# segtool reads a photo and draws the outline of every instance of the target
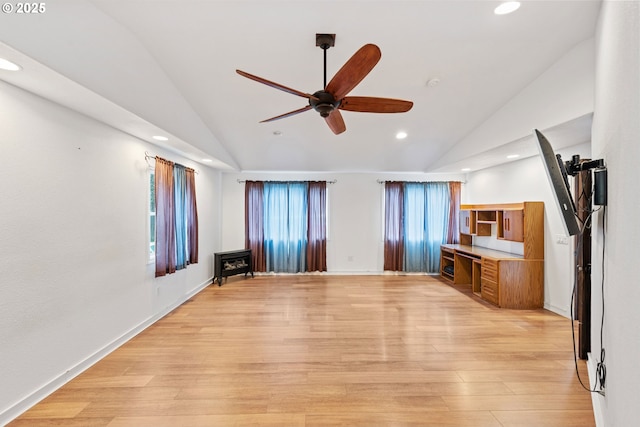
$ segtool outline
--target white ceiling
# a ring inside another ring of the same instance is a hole
[[[206,157],[214,159],[213,167],[246,171],[370,171],[413,172],[458,168],[466,159],[462,153],[447,159],[444,169],[440,159],[579,43],[594,37],[600,1],[527,1],[513,14],[499,17],[493,13],[498,1],[331,1],[293,0],[289,1],[143,0],[61,0],[46,3],[47,12],[36,16],[0,15],[0,56],[15,60],[25,69],[21,73],[0,72],[0,78],[77,110],[145,140],[160,132],[170,137],[167,147],[197,161]],[[336,33],[336,45],[328,51],[328,80],[357,49],[368,42],[378,45],[383,53],[379,64],[349,95],[390,97],[414,101],[412,111],[401,114],[342,113],[348,130],[336,137],[314,110],[266,124],[259,121],[306,106],[306,100],[236,75],[237,68],[309,94],[323,87],[323,53],[315,44],[315,33]],[[481,168],[504,161],[504,153],[495,146],[516,147],[526,135],[496,137],[488,143]],[[590,132],[590,121],[571,122],[567,145],[584,142]],[[400,142],[393,136],[401,129],[410,135]],[[430,88],[425,82],[436,77],[441,82]]]

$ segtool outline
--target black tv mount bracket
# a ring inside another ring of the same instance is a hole
[[[607,170],[603,159],[599,159],[582,162],[581,163],[579,155],[573,155],[571,160],[565,162],[565,167],[568,175],[574,176],[581,172],[595,169],[594,178],[594,205],[603,206],[607,206]]]
[[[583,171],[595,169],[606,169],[603,159],[592,160],[583,162],[580,161],[580,155],[573,155],[571,161],[566,161],[565,166],[568,174],[574,176]]]

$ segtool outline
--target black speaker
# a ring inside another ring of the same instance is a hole
[[[596,169],[594,173],[594,196],[593,203],[594,205],[603,206],[607,206],[607,169]]]

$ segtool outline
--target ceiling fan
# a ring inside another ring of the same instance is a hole
[[[381,50],[374,44],[367,44],[362,47],[350,58],[327,84],[327,50],[335,44],[335,34],[316,34],[316,45],[324,50],[324,89],[311,94],[301,92],[240,70],[235,70],[240,75],[291,94],[307,98],[309,105],[293,111],[261,121],[260,123],[268,122],[292,116],[313,109],[321,114],[334,134],[339,134],[345,131],[346,127],[342,116],[339,110],[376,113],[398,113],[410,111],[414,102],[390,98],[347,96],[350,91],[358,85],[375,66],[381,57]]]

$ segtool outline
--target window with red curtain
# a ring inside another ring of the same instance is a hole
[[[194,170],[156,156],[155,161],[154,181],[155,209],[155,276],[159,277],[173,273],[177,270],[198,262],[198,222]]]
[[[400,182],[385,182],[385,223],[384,246],[384,270],[397,271],[417,271],[434,272],[438,271],[440,256],[440,244],[445,243],[457,243],[459,239],[459,226],[458,222],[460,202],[461,182],[436,182],[422,183]]]
[[[326,232],[327,228],[326,221],[326,180],[316,182],[306,182],[308,187],[305,206],[307,218],[307,233],[305,253],[305,271],[326,271]],[[265,225],[266,217],[273,211],[265,209],[265,183],[261,181],[246,181],[245,186],[245,247],[252,250],[254,271],[267,271],[265,240]],[[277,218],[269,218],[272,223]],[[286,215],[291,215],[288,209]],[[287,218],[281,219],[288,222]]]

